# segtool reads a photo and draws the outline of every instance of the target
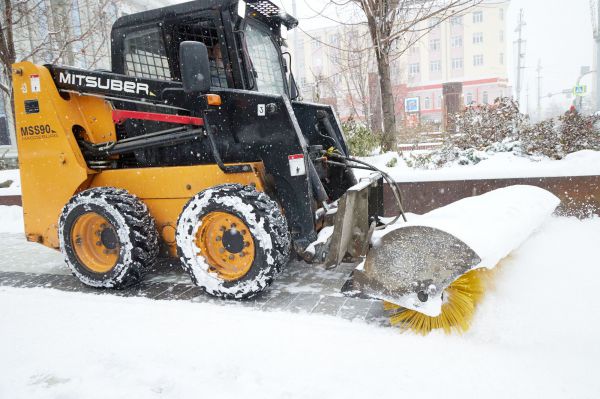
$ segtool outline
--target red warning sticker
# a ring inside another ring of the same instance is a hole
[[[36,75],[30,75],[30,82],[31,92],[33,93],[40,92],[41,90],[40,83],[40,79],[39,75],[35,74]]]
[[[293,155],[289,155],[288,158],[290,168],[290,172],[291,176],[302,176],[306,174],[306,166],[304,160],[304,154],[295,154]]]

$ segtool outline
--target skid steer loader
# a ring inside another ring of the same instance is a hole
[[[440,313],[446,288],[481,262],[477,253],[455,236],[430,227],[394,230],[392,242],[370,251],[371,235],[385,226],[383,219],[383,180],[389,177],[379,172],[357,182],[353,167],[377,171],[372,166],[350,157],[339,120],[330,106],[298,101],[298,90],[289,66],[282,30],[293,29],[298,21],[268,1],[199,0],[122,17],[112,27],[112,71],[91,71],[68,67],[20,62],[13,66],[13,84],[26,239],[61,250],[71,271],[88,286],[121,288],[137,283],[160,256],[178,259],[196,284],[213,296],[236,299],[251,298],[265,289],[292,255],[332,268],[344,261],[366,259],[348,282],[347,291],[384,299],[417,313]],[[438,310],[421,311],[428,302],[436,304]],[[442,246],[444,257],[436,256],[435,245]],[[416,273],[397,273],[407,269]]]

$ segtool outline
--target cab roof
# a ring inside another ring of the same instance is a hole
[[[240,0],[196,0],[187,2],[137,13],[120,17],[113,25],[113,29],[123,28],[137,26],[141,24],[163,20],[167,18],[175,18],[208,10],[222,11],[227,10],[235,10]],[[262,18],[269,19],[281,14],[279,7],[268,0],[246,0],[247,6],[246,14],[258,13]]]

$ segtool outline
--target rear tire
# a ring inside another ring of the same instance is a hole
[[[187,203],[182,212],[178,221],[176,237],[178,251],[183,267],[190,275],[194,283],[213,296],[231,299],[246,299],[255,296],[271,284],[275,274],[289,261],[290,241],[286,220],[273,200],[253,187],[236,184],[225,184],[200,192]]]
[[[68,266],[76,277],[85,284],[93,287],[122,288],[138,283],[146,272],[154,263],[158,254],[158,235],[154,221],[144,203],[139,199],[125,190],[108,187],[97,187],[82,192],[74,196],[64,207],[59,220],[59,237],[61,249]]]

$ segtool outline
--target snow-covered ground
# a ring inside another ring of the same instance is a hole
[[[11,180],[12,182],[9,187],[0,187],[0,196],[19,195],[21,194],[20,177],[18,169],[11,169],[9,170],[0,170],[0,183],[2,183]]]
[[[239,306],[221,306],[205,303],[174,302],[63,292],[47,289],[0,288],[0,398],[176,398],[199,397],[232,398],[368,398],[390,397],[455,398],[594,398],[600,397],[600,306],[595,289],[600,278],[600,218],[582,220],[554,217],[500,265],[494,289],[488,293],[475,318],[472,329],[463,336],[435,333],[423,337],[386,328],[324,316],[259,311]],[[0,219],[15,211],[0,206]],[[14,263],[27,262],[25,251]]]
[[[454,165],[432,170],[410,168],[398,154],[390,153],[364,158],[367,161],[390,174],[393,179],[399,182],[459,180],[531,177],[551,177],[600,175],[600,151],[585,150],[567,155],[563,160],[535,159],[515,155],[510,152],[502,152],[491,154],[489,158],[474,165]],[[398,158],[397,166],[391,168],[384,166],[393,158]],[[368,172],[357,170],[357,175],[363,175]]]
[[[22,207],[18,206],[0,206],[0,233],[16,233],[23,232],[23,211]]]

